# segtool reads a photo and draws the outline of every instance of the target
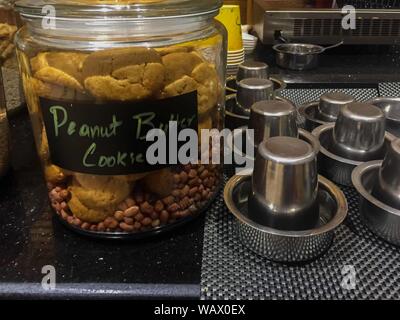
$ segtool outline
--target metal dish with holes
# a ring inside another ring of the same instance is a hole
[[[319,192],[318,197],[320,214],[319,225],[313,229],[301,231],[284,231],[278,230],[261,225],[255,222],[248,217],[248,197],[251,191],[251,175],[245,175],[241,176],[237,175],[230,179],[225,188],[224,194],[225,202],[228,208],[236,218],[237,222],[239,237],[243,244],[249,249],[259,255],[274,261],[287,263],[298,262],[304,262],[312,260],[321,255],[328,250],[332,243],[334,236],[334,231],[345,219],[347,215],[348,207],[346,199],[342,191],[336,185],[319,175]]]

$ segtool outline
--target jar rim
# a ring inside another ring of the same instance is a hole
[[[125,0],[121,1],[115,0],[91,0],[91,3],[87,0],[18,0],[15,5],[15,9],[19,12],[22,17],[37,18],[47,17],[47,10],[43,10],[45,6],[52,6],[55,11],[55,15],[54,19],[77,19],[81,18],[90,19],[125,19],[134,20],[153,19],[183,17],[203,15],[208,15],[213,12],[217,13],[222,4],[222,0],[203,0],[199,1],[187,0],[156,0],[148,2],[138,2],[138,0]]]

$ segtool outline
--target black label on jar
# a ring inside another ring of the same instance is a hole
[[[42,98],[40,100],[52,163],[62,168],[76,172],[100,175],[123,175],[153,171],[177,163],[178,148],[186,142],[177,142],[177,134],[183,129],[189,129],[198,130],[197,91],[179,96],[160,100],[137,102],[111,102],[102,104],[58,101]],[[146,154],[148,148],[156,142],[161,143],[157,137],[151,141],[146,141],[147,133],[153,129],[160,129],[165,133],[166,151],[166,163],[149,163]]]

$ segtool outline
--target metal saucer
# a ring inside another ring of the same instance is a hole
[[[383,110],[385,114],[386,120],[386,130],[388,131],[397,137],[400,137],[400,97],[378,97],[367,102]]]
[[[306,130],[311,132],[312,131],[322,125],[330,123],[330,122],[322,120],[318,111],[318,109],[319,101],[314,101],[312,102],[306,103],[300,106],[299,109],[299,113],[306,119],[305,126]]]
[[[232,130],[238,128],[248,125],[250,117],[249,114],[244,114],[241,108],[237,106],[236,98],[236,94],[232,94],[227,96],[226,95],[225,110],[225,127]],[[281,101],[287,102],[294,105],[290,100],[277,96],[276,95],[275,99]]]
[[[355,101],[355,99],[351,96],[339,91],[334,91],[332,92],[327,92],[322,95],[319,100],[301,105],[299,109],[300,114],[306,119],[305,124],[306,130],[311,131],[317,127],[325,124],[335,122],[338,116],[341,107],[347,104]]]
[[[372,192],[379,178],[379,172],[382,165],[382,161],[372,161],[360,165],[352,172],[352,181],[360,196],[360,210],[361,216],[364,222],[370,230],[381,238],[394,245],[400,246],[400,210],[392,207],[386,204],[372,195]]]
[[[331,123],[321,119],[320,115],[318,111],[319,101],[314,101],[301,105],[299,108],[299,112],[305,119],[305,126],[306,130],[310,132],[316,128],[322,125],[328,124]]]
[[[281,91],[285,89],[287,85],[284,81],[276,77],[269,77],[268,79],[273,82],[275,96],[279,96]],[[237,90],[237,87],[236,76],[231,76],[227,78],[226,83],[226,91],[227,95],[234,94],[236,94]]]
[[[248,213],[248,201],[252,186],[252,179],[250,175],[235,176],[230,179],[225,188],[224,193],[225,203],[237,220],[239,236],[243,244],[249,249],[259,255],[274,261],[287,263],[294,262],[304,262],[312,260],[318,257],[328,250],[332,243],[334,236],[334,230],[346,219],[348,208],[346,199],[342,191],[335,185],[322,176],[318,176],[319,189],[318,193],[319,211],[319,225],[313,229],[301,231],[284,231],[271,228],[258,224],[249,218]]]
[[[352,181],[351,176],[354,169],[364,162],[360,161],[356,161],[344,158],[335,154],[330,151],[333,141],[333,132],[335,125],[334,123],[329,123],[318,127],[312,131],[312,133],[320,143],[320,152],[318,156],[319,157],[318,161],[319,173],[336,183],[347,186],[352,186]],[[391,133],[387,132],[385,134],[385,146],[381,149],[381,153],[377,155],[378,159],[383,159],[390,144],[395,138]]]

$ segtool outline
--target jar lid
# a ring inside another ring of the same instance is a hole
[[[17,11],[19,11],[22,17],[46,17],[50,9],[55,13],[55,19],[76,18],[106,18],[125,19],[150,19],[169,18],[185,16],[191,16],[207,14],[218,11],[222,4],[222,0],[201,0],[197,1],[189,0],[21,0],[16,2],[15,6]]]

